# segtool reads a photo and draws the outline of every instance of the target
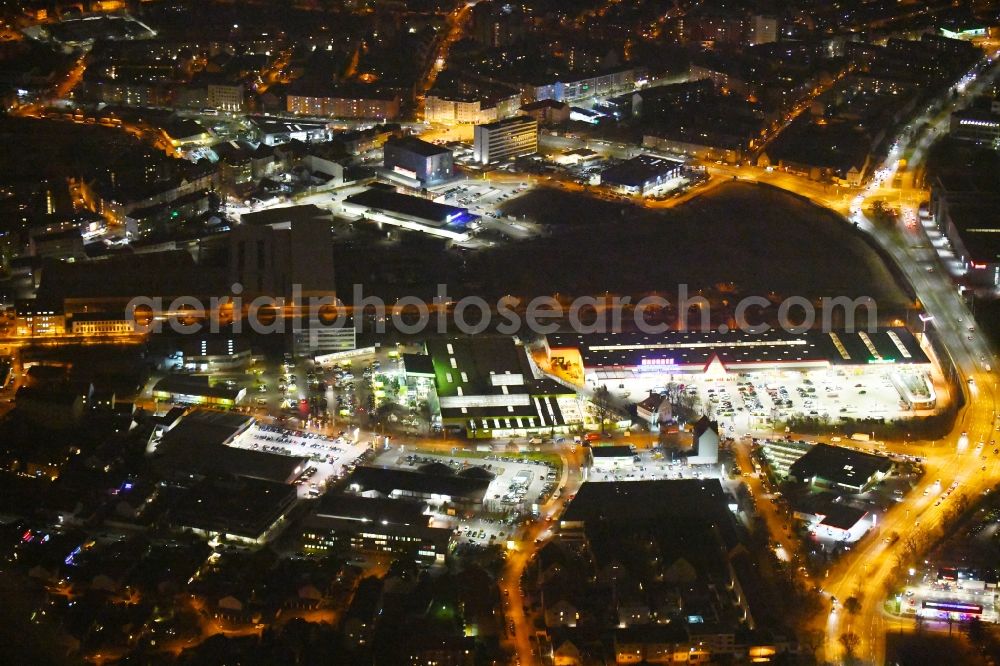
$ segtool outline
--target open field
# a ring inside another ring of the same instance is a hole
[[[860,234],[830,213],[792,195],[769,188],[734,182],[674,209],[655,211],[555,190],[538,189],[504,203],[504,213],[531,218],[549,228],[546,235],[474,252],[446,249],[443,244],[421,238],[380,245],[377,261],[357,244],[338,254],[339,292],[349,298],[351,284],[363,283],[366,293],[397,297],[404,294],[433,294],[433,285],[447,283],[451,297],[472,294],[495,298],[508,293],[527,297],[558,292],[571,295],[614,293],[636,295],[658,291],[670,297],[683,282],[693,291],[718,285],[735,294],[826,296],[873,297],[882,313],[901,311],[908,302],[905,291]]]

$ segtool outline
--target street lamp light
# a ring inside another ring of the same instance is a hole
[[[918,315],[920,320],[923,324],[923,328],[922,333],[926,334],[927,323],[934,320],[934,316],[922,313]]]

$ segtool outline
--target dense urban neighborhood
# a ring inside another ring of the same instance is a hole
[[[327,664],[397,666],[578,666],[667,664],[984,665],[1000,661],[1000,358],[1000,7],[986,0],[724,0],[20,0],[0,5],[0,662],[15,664]]]

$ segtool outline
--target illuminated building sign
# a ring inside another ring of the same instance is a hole
[[[672,358],[643,358],[641,361],[641,366],[655,368],[665,366],[674,366],[676,361]]]
[[[960,613],[979,615],[983,610],[982,606],[974,604],[955,602],[924,601],[922,604],[923,609]]]

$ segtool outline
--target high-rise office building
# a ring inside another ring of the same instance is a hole
[[[772,16],[758,15],[753,15],[750,21],[748,39],[749,45],[756,45],[776,42],[778,38],[778,22],[776,18]]]
[[[476,126],[474,132],[474,159],[481,164],[491,164],[505,160],[536,153],[538,148],[538,122],[529,116],[517,116],[492,123]]]
[[[335,296],[333,241],[330,221],[316,218],[307,218],[304,213],[300,218],[277,224],[241,224],[232,231],[230,237],[230,280],[241,285],[246,296],[264,295],[276,297],[291,297],[295,292],[304,296]]]

